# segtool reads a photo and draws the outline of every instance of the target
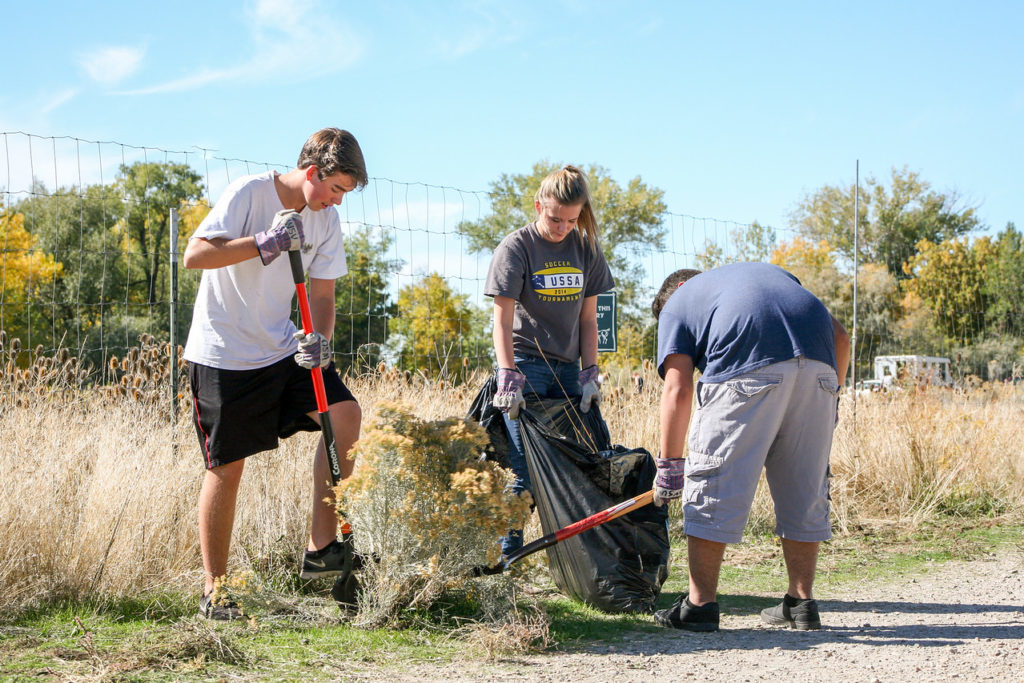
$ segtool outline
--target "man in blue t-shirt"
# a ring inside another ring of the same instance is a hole
[[[658,323],[658,371],[665,381],[661,404],[661,445],[654,497],[656,505],[682,497],[688,547],[689,589],[671,608],[656,612],[655,619],[664,626],[699,631],[718,629],[717,583],[726,544],[740,542],[762,469],[770,487],[789,580],[788,590],[781,603],[760,613],[766,623],[803,629],[820,628],[820,619],[812,591],[820,542],[831,538],[829,514],[829,455],[837,412],[837,397],[851,357],[848,332],[794,276],[777,266],[761,263],[736,263],[708,271],[678,270],[665,280],[651,307]],[[695,388],[694,370],[702,372]],[[691,428],[691,407],[697,406]]]

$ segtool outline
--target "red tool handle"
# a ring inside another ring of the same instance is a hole
[[[341,478],[340,462],[329,416],[329,411],[321,367],[314,367],[311,372],[321,428],[327,455],[332,484],[336,486]],[[296,289],[302,325],[304,334],[312,333],[313,329],[305,281],[305,277],[300,250],[288,251],[289,260]]]
[[[547,548],[589,529],[596,527],[648,504],[653,501],[653,489],[615,505],[595,514],[566,526],[528,544],[510,555],[505,562],[506,567],[537,551]]]

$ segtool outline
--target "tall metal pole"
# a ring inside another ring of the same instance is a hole
[[[850,374],[853,391],[853,401],[852,405],[854,425],[856,425],[856,373],[857,351],[858,285],[859,257],[859,158],[855,167],[855,181],[853,231],[854,242],[853,305],[853,328],[851,336],[851,369]]]
[[[177,393],[178,389],[178,368],[176,322],[176,316],[178,285],[178,275],[177,271],[178,259],[177,247],[178,235],[178,211],[173,207],[170,211],[169,229],[170,233],[169,238],[170,249],[169,258],[170,280],[169,327],[171,397],[171,422],[173,426],[176,419]]]

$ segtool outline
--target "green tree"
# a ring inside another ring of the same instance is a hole
[[[938,193],[916,173],[905,168],[892,170],[889,188],[869,176],[865,182],[865,190],[861,193],[858,220],[860,261],[881,263],[899,280],[909,276],[902,266],[917,253],[917,244],[923,240],[938,243],[965,235],[979,227],[974,207],[964,206],[955,192]],[[804,238],[812,242],[827,241],[848,264],[852,264],[854,247],[853,230],[854,186],[845,187],[826,185],[802,199],[790,216],[791,223]]]
[[[397,306],[391,301],[388,286],[393,275],[400,269],[402,262],[385,258],[393,239],[383,231],[377,235],[371,226],[364,226],[355,230],[346,240],[345,245],[349,275],[338,280],[336,287],[336,301],[337,319],[334,332],[335,350],[339,358],[339,370],[354,369],[358,374],[376,366],[382,358],[382,350],[387,339],[388,321],[397,315]]]
[[[170,163],[138,162],[131,165],[122,165],[117,184],[125,199],[124,227],[127,239],[126,255],[129,259],[129,273],[132,278],[137,270],[141,270],[141,280],[129,281],[129,298],[153,306],[157,301],[167,301],[167,282],[161,276],[161,269],[168,260],[168,230],[169,214],[171,207],[180,210],[200,199],[203,192],[201,177],[186,164]]]
[[[397,352],[399,367],[406,370],[418,371],[431,376],[439,375],[454,380],[464,376],[464,371],[491,364],[489,356],[489,339],[484,332],[487,325],[487,313],[469,302],[467,295],[454,293],[442,275],[431,273],[415,283],[402,287],[398,297],[398,316],[389,320],[389,330],[395,337],[389,342]]]
[[[24,215],[26,229],[38,240],[38,248],[53,255],[63,266],[63,276],[54,282],[50,309],[53,327],[67,334],[63,343],[82,352],[94,345],[102,345],[103,322],[124,298],[126,269],[120,252],[117,225],[123,215],[123,202],[114,187],[100,184],[80,188],[62,187],[49,191],[42,182],[35,181],[31,195],[16,204],[16,209]]]
[[[607,170],[597,165],[591,165],[586,170],[593,208],[598,223],[602,250],[615,278],[619,301],[626,319],[640,318],[643,302],[639,301],[638,283],[644,281],[644,269],[629,258],[635,253],[664,249],[665,231],[661,218],[666,210],[662,190],[645,185],[639,176],[632,179],[624,188],[610,177]],[[544,177],[562,166],[542,160],[527,174],[502,174],[490,188],[491,213],[478,221],[462,221],[455,230],[465,236],[470,253],[490,253],[506,235],[535,219],[534,199],[536,191]]]
[[[1024,238],[1011,221],[997,237],[994,244],[995,252],[993,260],[989,265],[984,288],[984,293],[990,302],[986,314],[987,327],[990,333],[996,335],[1008,335],[1019,338],[1024,336],[1024,254]]]
[[[738,226],[729,231],[732,250],[709,239],[705,241],[704,250],[696,255],[697,269],[708,270],[728,263],[741,262],[769,262],[777,244],[777,238],[775,229],[755,221],[750,224]]]

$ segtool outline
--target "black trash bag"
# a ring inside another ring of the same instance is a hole
[[[608,428],[597,404],[586,414],[578,412],[579,396],[567,399],[539,399],[532,394],[520,414],[520,427],[534,498],[545,535],[650,490],[657,470],[648,451],[611,445]],[[648,505],[546,549],[554,582],[564,594],[608,612],[652,612],[669,570],[668,509]],[[510,441],[500,412],[489,405],[497,386],[492,379],[475,399],[469,416],[482,424],[491,436],[490,457],[505,465]]]
[[[490,377],[480,390],[472,403],[467,417],[481,425],[487,432],[490,442],[485,451],[487,459],[494,461],[503,467],[510,468],[508,457],[510,447],[510,443],[502,412],[493,406],[493,399],[497,389],[497,378],[495,372]]]

